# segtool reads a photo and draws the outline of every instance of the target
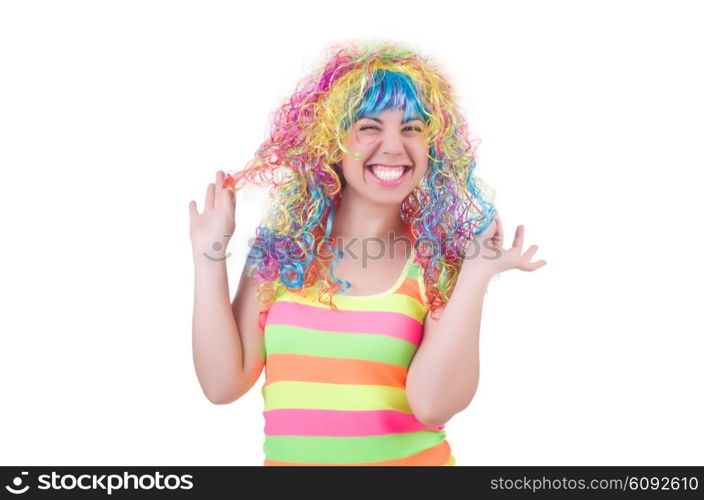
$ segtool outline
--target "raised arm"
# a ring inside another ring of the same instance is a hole
[[[254,285],[247,276],[244,267],[237,293],[231,304],[226,267],[227,243],[234,232],[234,192],[222,187],[224,174],[219,170],[216,175],[216,183],[208,186],[203,214],[198,214],[194,200],[189,205],[191,220],[191,237],[195,270],[195,281],[192,335],[193,358],[197,377],[202,389],[208,400],[216,404],[229,403],[239,398],[250,389],[258,379],[262,371],[264,350],[263,337],[258,326],[259,306]]]

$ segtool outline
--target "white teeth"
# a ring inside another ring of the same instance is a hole
[[[372,165],[371,168],[376,176],[383,180],[390,181],[396,180],[402,176],[405,170],[405,167],[383,167],[375,165]]]

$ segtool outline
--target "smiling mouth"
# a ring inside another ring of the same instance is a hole
[[[394,167],[383,166],[374,164],[370,164],[363,167],[366,169],[376,178],[382,181],[393,182],[403,177],[412,167],[409,165],[405,165]]]
[[[401,184],[408,177],[408,173],[413,167],[409,165],[405,165],[396,167],[388,167],[371,164],[364,167],[375,182],[383,186],[392,187]]]

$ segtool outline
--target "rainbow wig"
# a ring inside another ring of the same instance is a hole
[[[432,313],[449,300],[470,241],[491,223],[495,209],[491,199],[485,199],[485,185],[474,175],[475,157],[465,121],[458,109],[452,86],[432,61],[391,41],[366,45],[356,41],[330,47],[322,64],[298,83],[292,96],[274,112],[269,136],[243,170],[232,174],[232,187],[239,190],[244,182],[271,186],[269,193],[273,203],[257,230],[256,238],[247,257],[247,267],[257,283],[257,295],[268,311],[282,286],[299,295],[317,289],[317,300],[322,302],[325,295],[333,310],[332,296],[347,289],[349,282],[335,278],[334,267],[343,255],[329,243],[332,221],[345,185],[341,172],[341,162],[345,154],[360,155],[344,146],[343,137],[360,114],[373,115],[388,109],[404,109],[404,118],[418,117],[426,122],[425,135],[429,145],[428,167],[421,182],[403,201],[400,208],[401,219],[408,229],[416,250],[416,258],[422,267],[427,302]]]

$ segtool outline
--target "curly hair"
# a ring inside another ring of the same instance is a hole
[[[422,267],[426,301],[432,314],[449,300],[470,241],[490,224],[494,214],[493,194],[475,174],[475,153],[465,120],[459,111],[452,85],[433,61],[404,46],[388,41],[369,43],[350,41],[327,48],[323,62],[297,84],[294,92],[273,114],[269,136],[243,170],[233,173],[231,186],[237,190],[246,182],[270,186],[271,206],[256,231],[255,241],[247,257],[246,265],[258,284],[257,295],[268,311],[283,286],[293,293],[304,295],[311,289],[317,289],[317,299],[335,309],[333,295],[347,289],[349,282],[335,278],[334,267],[343,254],[329,243],[332,220],[346,184],[340,170],[344,154],[360,155],[346,148],[342,141],[347,130],[360,114],[373,114],[389,109],[404,109],[405,118],[421,116],[426,124],[424,133],[429,145],[428,167],[420,183],[401,203],[400,216],[412,238],[417,260]]]

